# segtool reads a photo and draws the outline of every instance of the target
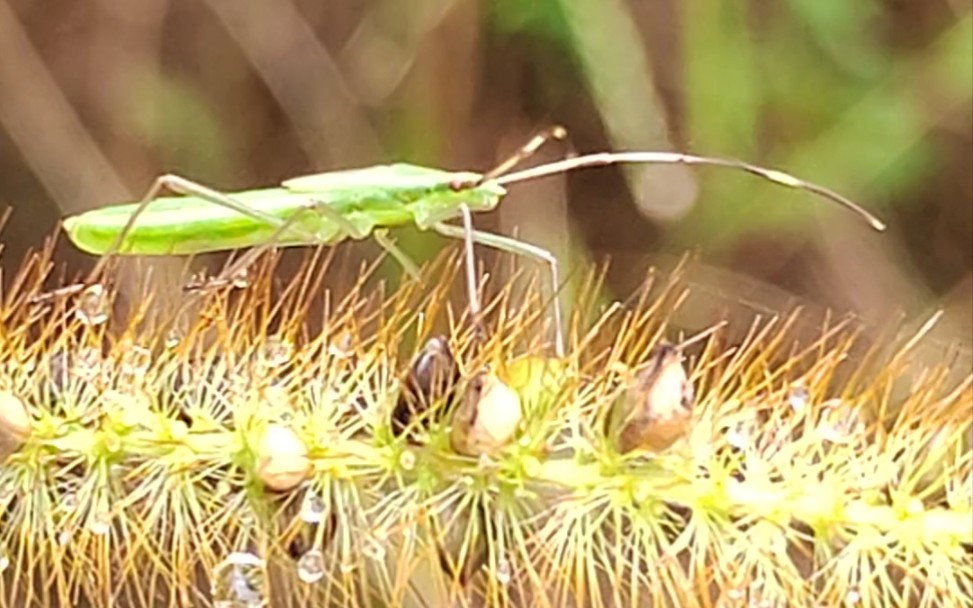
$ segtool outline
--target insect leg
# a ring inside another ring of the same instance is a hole
[[[415,262],[388,237],[386,230],[380,229],[372,231],[372,235],[377,243],[399,263],[408,275],[414,279],[419,278],[419,269]],[[368,232],[361,230],[351,222],[325,203],[320,201],[315,201],[314,209],[327,219],[333,221],[346,234],[354,239],[363,239],[369,236]]]
[[[540,247],[512,238],[466,227],[462,228],[441,222],[432,225],[434,231],[451,238],[468,239],[486,246],[517,255],[532,257],[545,263],[549,266],[552,283],[553,295],[552,305],[555,330],[555,353],[560,357],[564,355],[564,347],[562,329],[562,318],[558,294],[560,286],[557,261],[555,256],[549,251]]]
[[[314,199],[309,199],[306,205],[293,213],[289,218],[285,220],[244,207],[240,212],[260,220],[264,220],[277,227],[264,244],[253,248],[233,264],[222,271],[213,281],[217,282],[226,281],[249,266],[257,257],[277,243],[282,235],[295,224],[298,219],[307,213],[318,213],[336,224],[341,232],[339,236],[360,239],[367,237],[368,233],[361,230],[325,203]],[[373,235],[378,243],[403,265],[407,273],[414,277],[418,276],[418,269],[408,256],[386,237],[383,231],[375,231]],[[210,202],[209,193],[204,194],[200,189],[188,192]],[[313,242],[318,237],[308,232],[308,240]],[[225,205],[236,210],[237,206]],[[233,205],[240,205],[238,201],[233,201]],[[232,201],[230,197],[220,195]]]
[[[461,215],[463,222],[462,236],[464,243],[464,252],[468,297],[468,304],[475,329],[481,337],[487,336],[481,318],[482,307],[479,296],[476,275],[475,252],[473,247],[475,230],[473,226],[471,213],[469,207],[463,202],[460,206]]]
[[[118,252],[125,238],[132,230],[138,217],[142,214],[151,202],[156,199],[163,190],[169,190],[178,194],[195,196],[210,203],[230,209],[257,220],[265,222],[273,226],[279,227],[285,224],[285,220],[250,208],[226,194],[179,176],[169,174],[158,177],[143,197],[116,238],[88,276],[86,283],[90,283],[104,268],[110,258]]]
[[[299,209],[285,220],[272,219],[278,220],[279,224],[274,231],[268,238],[266,242],[257,247],[253,247],[231,265],[223,269],[210,283],[217,284],[231,282],[236,275],[246,269],[263,253],[274,246],[283,234],[295,224],[300,217],[315,210],[315,206],[311,205]]]

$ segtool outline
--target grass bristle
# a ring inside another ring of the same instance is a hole
[[[651,276],[642,292],[623,304],[601,305],[598,273],[581,284],[568,328],[568,357],[550,359],[548,307],[533,278],[523,273],[494,292],[485,305],[486,333],[481,344],[461,300],[451,298],[458,260],[445,255],[425,268],[421,277],[389,292],[365,270],[348,290],[329,289],[323,280],[329,259],[317,253],[287,282],[274,279],[275,257],[262,259],[245,288],[208,291],[169,316],[152,314],[148,298],[130,313],[92,322],[101,300],[69,295],[31,303],[49,269],[45,255],[30,260],[0,309],[0,443],[9,454],[0,470],[0,597],[6,606],[388,606],[495,605],[528,606],[952,606],[973,604],[973,457],[971,451],[972,377],[948,384],[948,367],[914,370],[908,340],[889,355],[886,343],[861,353],[861,339],[849,323],[823,327],[816,343],[799,345],[791,333],[796,314],[755,322],[743,341],[728,343],[720,329],[688,348],[686,364],[697,396],[689,436],[659,455],[619,454],[603,431],[608,410],[621,393],[622,369],[640,364],[661,340],[679,340],[668,319],[686,294],[678,277]],[[519,395],[525,416],[513,441],[495,450],[457,454],[451,421],[465,382],[486,369]],[[412,356],[434,335],[445,335],[461,374],[460,386],[404,431],[390,423]]]

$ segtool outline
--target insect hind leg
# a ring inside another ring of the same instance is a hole
[[[161,193],[167,190],[178,194],[194,196],[212,204],[227,208],[275,227],[279,228],[285,224],[285,220],[250,208],[228,195],[206,186],[174,174],[166,174],[156,178],[152,185],[141,199],[123,227],[86,279],[86,283],[92,282],[104,269],[111,257],[118,253],[125,239],[132,231],[138,218]]]

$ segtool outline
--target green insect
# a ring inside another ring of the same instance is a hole
[[[715,165],[743,170],[784,186],[810,191],[838,203],[865,218],[877,230],[885,229],[883,223],[853,202],[829,190],[782,173],[736,161],[670,152],[606,152],[575,157],[514,173],[505,173],[550,138],[562,138],[565,132],[557,126],[537,136],[503,164],[485,174],[447,171],[406,164],[396,164],[321,173],[288,180],[275,187],[226,194],[173,174],[159,177],[140,202],[103,207],[66,218],[63,223],[70,240],[80,249],[102,257],[90,276],[95,277],[111,255],[187,255],[252,247],[256,253],[273,246],[333,245],[348,239],[374,238],[409,270],[415,267],[387,237],[384,229],[412,224],[466,242],[466,275],[472,317],[477,320],[480,308],[476,287],[473,243],[540,260],[548,266],[554,295],[559,287],[557,260],[549,251],[513,238],[473,229],[471,213],[494,210],[511,184],[582,168],[626,163],[683,164]],[[560,308],[555,297],[552,303],[556,353],[564,354]],[[165,189],[179,196],[158,197]],[[447,223],[462,218],[463,227]],[[239,272],[236,264],[227,271]]]

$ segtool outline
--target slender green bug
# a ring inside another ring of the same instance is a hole
[[[70,240],[81,250],[103,257],[89,276],[95,277],[111,255],[185,255],[250,247],[332,245],[345,240],[373,237],[408,268],[412,265],[385,235],[384,229],[411,224],[423,230],[431,229],[447,237],[465,239],[467,286],[473,319],[480,313],[473,257],[473,243],[537,259],[548,265],[554,296],[555,350],[559,356],[564,353],[560,310],[556,296],[559,286],[557,259],[545,249],[509,237],[473,229],[471,213],[494,210],[511,184],[583,168],[620,164],[680,164],[721,166],[745,171],[783,186],[809,191],[839,204],[863,217],[873,227],[882,231],[885,224],[852,201],[828,189],[780,172],[733,160],[668,152],[607,152],[587,154],[513,173],[504,173],[550,138],[564,137],[564,130],[557,126],[537,136],[504,163],[486,174],[447,171],[408,164],[396,164],[315,174],[288,180],[275,187],[226,194],[173,174],[159,177],[140,202],[102,207],[67,218],[62,222]],[[464,222],[462,228],[447,222],[459,218]],[[178,196],[158,197],[165,190],[173,191]]]

